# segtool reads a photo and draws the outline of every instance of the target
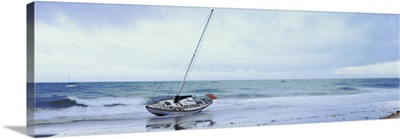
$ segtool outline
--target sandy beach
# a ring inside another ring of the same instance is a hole
[[[44,136],[48,135],[63,136],[88,135],[105,134],[143,132],[166,131],[193,129],[236,127],[257,126],[275,125],[296,124],[308,123],[325,122],[352,121],[357,120],[370,120],[392,118],[398,117],[399,105],[399,101],[389,101],[387,102],[380,102],[371,104],[353,105],[349,106],[345,105],[328,107],[324,106],[307,107],[308,111],[303,111],[304,107],[295,107],[278,109],[265,111],[248,109],[239,111],[229,112],[225,112],[205,111],[197,114],[185,116],[167,117],[151,116],[147,118],[143,119],[115,120],[111,121],[78,121],[66,123],[35,125],[37,131],[46,131],[42,133],[38,132],[38,136]]]

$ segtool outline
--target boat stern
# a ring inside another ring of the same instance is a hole
[[[217,97],[213,94],[205,94],[206,96],[212,100],[215,99],[217,99]]]

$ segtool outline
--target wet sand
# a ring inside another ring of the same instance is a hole
[[[274,125],[296,124],[326,122],[348,121],[361,120],[382,119],[382,117],[386,117],[391,118],[398,117],[399,113],[398,101],[393,101],[391,102],[383,102],[364,105],[342,106],[333,106],[329,107],[325,106],[303,107],[296,107],[273,109],[246,109],[235,111],[205,111],[193,115],[169,117],[161,116],[149,116],[148,118],[140,119],[117,120],[111,121],[80,121],[67,123],[51,124],[38,125],[35,127],[41,131],[46,131],[37,134],[57,134],[56,136],[94,135],[99,134],[129,133],[146,132],[169,131],[193,129],[208,129],[215,128],[238,127]]]

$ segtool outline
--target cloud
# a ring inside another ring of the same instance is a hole
[[[280,11],[245,10],[228,10],[224,11],[219,11],[220,16],[215,17],[215,31],[210,31],[211,36],[219,39],[213,39],[213,44],[218,44],[217,48],[221,55],[214,61],[226,67],[234,66],[229,69],[256,70],[276,72],[294,70],[300,70],[312,68],[330,68],[379,62],[398,59],[399,42],[398,41],[398,16],[394,15],[378,15],[339,13],[309,12]],[[378,32],[385,32],[389,34],[384,37],[375,37],[377,29],[382,29]],[[385,22],[379,21],[385,17],[392,17],[385,20]],[[228,49],[230,53],[222,53]],[[371,38],[380,38],[377,40],[371,40]],[[358,22],[362,19],[362,24]],[[242,65],[234,63],[241,63]]]
[[[399,16],[387,14],[367,14],[260,10],[232,9],[216,9],[211,21],[195,64],[195,68],[191,79],[209,79],[213,77],[220,79],[257,79],[290,78],[294,72],[300,78],[328,78],[352,76],[346,67],[360,67],[399,60]],[[68,70],[76,81],[163,80],[172,70],[176,74],[174,78],[178,80],[185,70],[197,42],[210,9],[204,8],[159,7],[144,6],[72,4],[49,3],[39,4],[35,24],[35,44],[36,76],[38,81],[66,81]],[[384,76],[398,77],[398,74],[380,74]],[[364,75],[357,74],[360,78]]]
[[[84,81],[99,80],[103,81],[114,80],[159,80],[163,78],[173,66],[178,58],[189,60],[190,51],[194,48],[187,46],[194,46],[194,32],[200,27],[201,23],[189,22],[183,22],[179,20],[166,20],[161,22],[155,21],[161,19],[154,19],[140,18],[133,23],[127,26],[121,27],[117,25],[111,25],[99,27],[88,27],[77,22],[69,14],[64,11],[57,11],[52,17],[52,23],[45,20],[36,20],[35,25],[35,48],[36,55],[35,59],[36,77],[37,81],[65,81],[69,71],[77,81]],[[186,19],[203,20],[207,12],[205,14],[196,18],[185,15]]]
[[[354,66],[344,67],[333,70],[334,75],[335,74],[353,77],[399,77],[400,67],[400,61],[393,61],[391,62],[377,63],[373,64],[358,66]]]

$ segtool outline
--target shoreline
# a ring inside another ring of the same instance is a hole
[[[158,117],[156,116],[143,119],[131,120],[103,121],[83,121],[59,124],[50,124],[46,129],[41,129],[49,132],[43,132],[38,136],[53,133],[57,136],[95,135],[100,134],[129,133],[152,132],[201,129],[227,128],[236,127],[267,126],[276,125],[303,124],[329,122],[356,121],[361,120],[388,119],[399,118],[400,111],[398,107],[394,108],[388,108],[380,107],[390,103],[393,105],[398,103],[393,101],[391,102],[377,103],[374,105],[365,105],[349,107],[342,107],[334,109],[319,109],[308,111],[297,109],[291,109],[287,110],[294,113],[290,114],[284,114],[288,111],[275,111],[265,112],[257,110],[250,114],[246,110],[229,115],[226,113],[222,113],[207,111],[192,115],[171,117]],[[79,124],[80,128],[76,129],[77,128],[64,129],[67,127],[75,127]],[[62,130],[56,130],[54,129],[61,128]],[[53,132],[49,131],[49,130],[55,130]]]

